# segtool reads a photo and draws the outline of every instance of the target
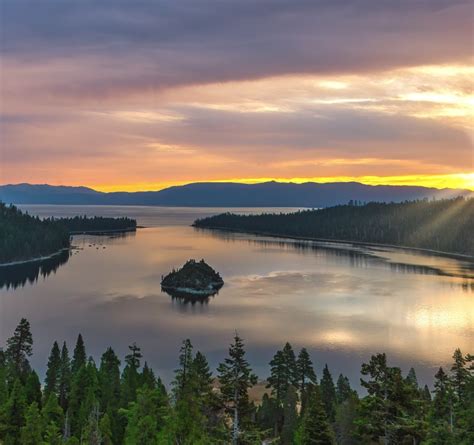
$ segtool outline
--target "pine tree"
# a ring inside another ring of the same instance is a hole
[[[58,399],[60,405],[64,412],[66,412],[68,408],[69,397],[71,388],[72,380],[71,361],[70,361],[68,349],[65,341],[61,349],[60,362],[59,372],[58,387]]]
[[[286,378],[288,385],[292,385],[296,387],[298,383],[298,376],[296,360],[294,352],[291,344],[287,342],[284,347],[282,351],[286,370]]]
[[[76,374],[80,369],[81,367],[86,365],[87,357],[84,343],[83,338],[81,334],[79,334],[76,343],[73,354],[73,358],[71,362],[71,368],[72,374]]]
[[[106,414],[111,427],[113,443],[120,443],[124,429],[120,420],[119,411],[121,399],[120,360],[110,346],[102,355],[98,374],[99,392],[99,400],[101,412]]]
[[[336,391],[333,379],[331,374],[326,363],[323,373],[320,384],[321,398],[323,402],[328,418],[330,422],[334,422],[335,418],[336,395]]]
[[[364,363],[361,370],[362,376],[368,376],[370,380],[365,380],[361,379],[361,385],[368,391],[368,396],[363,399],[361,406],[361,414],[362,418],[359,423],[362,434],[367,434],[375,441],[379,440],[380,436],[384,438],[386,444],[388,443],[389,433],[389,425],[391,421],[389,394],[391,389],[392,377],[391,369],[387,365],[386,354],[377,354],[373,356],[368,364]]]
[[[5,354],[7,361],[11,366],[13,375],[19,377],[24,381],[30,369],[30,365],[28,359],[32,354],[32,350],[33,340],[29,322],[23,317],[16,328],[12,337],[7,340],[7,347]]]
[[[71,420],[71,431],[74,436],[81,437],[89,419],[90,414],[93,408],[97,403],[98,383],[97,370],[93,362],[89,361],[87,364],[82,366],[73,377],[69,405],[69,416]]]
[[[359,405],[359,400],[355,391],[352,391],[348,397],[337,406],[336,411],[335,431],[336,435],[336,441],[338,445],[356,445],[363,444],[356,437],[357,435],[356,424]]]
[[[415,369],[412,367],[411,367],[407,375],[406,379],[407,383],[411,385],[415,388],[418,389],[419,387]]]
[[[418,443],[425,434],[424,414],[422,409],[423,403],[418,389],[414,388],[412,383],[408,383],[403,377],[400,368],[394,367],[387,367],[386,354],[377,354],[372,356],[370,362],[362,365],[362,375],[369,376],[369,380],[361,380],[361,385],[367,389],[368,395],[361,402],[361,413],[362,417],[359,421],[361,431],[367,433],[374,441],[383,438],[384,444],[401,443],[408,441]]]
[[[193,348],[190,339],[184,340],[180,349],[179,360],[179,368],[175,372],[175,378],[174,382],[173,389],[175,400],[179,400],[181,398],[185,396],[185,393],[190,391],[192,381],[191,376],[192,372],[193,356]]]
[[[274,420],[277,414],[277,409],[276,402],[274,398],[270,398],[268,394],[265,392],[262,398],[262,402],[256,413],[256,418],[258,425],[260,429],[268,434],[274,429]]]
[[[140,384],[140,374],[139,376],[140,361],[142,357],[141,350],[134,342],[133,344],[129,346],[130,354],[126,355],[125,359],[126,365],[122,374],[122,402],[123,406],[128,406],[129,403],[136,400],[137,389],[139,388]]]
[[[42,420],[38,406],[37,402],[33,402],[27,409],[25,415],[25,425],[21,429],[21,441],[22,445],[39,445],[42,440]]]
[[[59,393],[59,386],[60,374],[61,360],[59,347],[57,342],[55,341],[52,348],[48,361],[45,382],[44,395],[46,399],[53,393],[57,396]]]
[[[41,412],[42,414],[43,421],[45,425],[49,425],[53,423],[57,426],[58,430],[62,427],[63,423],[63,417],[64,413],[59,405],[57,397],[55,393],[50,393],[50,394],[45,402]]]
[[[423,398],[427,404],[430,404],[432,400],[431,393],[429,389],[428,385],[425,384],[422,391],[422,396]]]
[[[28,375],[24,389],[25,389],[25,394],[28,406],[35,402],[36,402],[39,408],[41,405],[42,397],[41,384],[38,376],[35,371],[31,371]]]
[[[166,395],[161,392],[160,389],[150,389],[144,386],[137,391],[137,400],[131,404],[127,413],[128,421],[125,436],[125,445],[151,445],[156,443],[158,434],[164,425],[167,411],[167,404]],[[173,442],[177,444],[182,442]]]
[[[275,398],[277,406],[280,406],[285,394],[288,387],[288,382],[286,379],[286,370],[285,359],[284,355],[282,351],[277,351],[273,358],[270,362],[270,371],[271,373],[267,380],[268,381],[267,388],[271,388],[272,394]]]
[[[318,387],[316,386],[311,386],[308,395],[307,405],[295,442],[299,445],[334,445],[334,440]]]
[[[464,389],[467,383],[469,376],[469,372],[465,367],[467,362],[460,349],[459,348],[454,351],[453,358],[454,361],[451,370],[452,378],[451,376],[452,385],[458,400],[462,400],[464,396]]]
[[[194,383],[194,388],[196,400],[200,412],[204,417],[207,431],[210,435],[212,431],[219,427],[220,420],[219,415],[221,409],[221,405],[218,397],[213,390],[213,376],[206,358],[199,350],[195,356],[192,363],[192,372]]]
[[[210,396],[211,388],[211,375],[207,361],[203,355],[198,352],[194,358],[192,351],[193,347],[188,338],[182,344],[179,357],[179,367],[175,372],[175,378],[173,382],[173,394],[174,402],[172,421],[167,424],[167,437],[174,442],[179,443],[188,443],[199,442],[205,438],[210,424],[213,420],[211,416],[211,400]]]
[[[313,384],[314,386],[317,382],[316,374],[315,373],[312,362],[306,348],[302,348],[298,356],[296,364],[297,370],[297,374],[298,388],[301,394],[302,404],[304,404],[304,401],[306,392],[306,388],[308,384]]]
[[[283,423],[281,433],[281,445],[292,445],[294,442],[294,436],[298,425],[298,421],[297,404],[298,398],[296,390],[294,386],[290,386],[285,394],[285,398],[283,402]]]
[[[83,437],[85,437],[85,440],[88,445],[101,445],[103,440],[102,439],[101,431],[99,425],[100,418],[99,409],[98,403],[94,403],[91,408],[91,410],[89,413],[88,419],[84,429]]]
[[[452,408],[453,401],[451,396],[452,392],[451,387],[451,383],[448,375],[444,372],[443,368],[439,368],[439,369],[435,376],[434,391],[434,396],[432,406],[432,415],[436,420],[445,422],[451,424],[453,415]]]
[[[3,438],[5,443],[9,445],[21,445],[20,438],[20,433],[21,429],[25,424],[25,413],[27,405],[24,390],[20,380],[17,378],[14,384],[10,395],[5,405],[2,415],[4,422],[0,439]]]
[[[56,423],[52,422],[46,426],[45,437],[45,443],[49,445],[62,445],[62,438],[60,430]]]
[[[206,358],[199,350],[196,354],[192,363],[192,372],[198,396],[202,399],[208,400],[211,393],[212,393],[213,381],[212,373]]]
[[[142,372],[141,377],[141,386],[145,385],[149,387],[150,389],[154,389],[156,386],[156,378],[152,369],[149,367],[147,362],[145,361]]]
[[[111,423],[110,418],[106,412],[101,419],[99,425],[99,427],[103,445],[114,445],[112,427]]]
[[[352,397],[354,395],[354,391],[351,388],[350,384],[349,379],[341,374],[340,374],[337,381],[336,388],[336,400],[337,404],[340,404]]]
[[[272,394],[275,398],[276,402],[276,409],[274,421],[274,432],[275,436],[278,435],[282,427],[283,421],[283,401],[285,400],[287,391],[288,391],[291,385],[295,387],[298,383],[298,370],[294,352],[290,344],[287,342],[282,350],[277,352],[270,363],[270,369],[271,373],[267,380],[268,381],[267,388],[272,388]]]
[[[245,348],[242,340],[236,333],[234,339],[234,343],[229,346],[229,357],[222,363],[218,366],[218,376],[221,387],[221,391],[222,397],[228,408],[233,414],[233,420],[232,443],[236,445],[241,431],[241,425],[244,425],[250,413],[250,405],[248,397],[248,389],[257,383],[257,378],[252,372],[248,362],[245,358]]]

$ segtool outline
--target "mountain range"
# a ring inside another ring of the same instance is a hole
[[[439,189],[416,186],[394,186],[382,185],[374,186],[353,182],[318,183],[310,182],[300,184],[276,182],[272,181],[256,184],[226,183],[195,183],[171,187],[158,191],[128,192],[101,192],[85,187],[59,186],[30,184],[0,185],[0,201],[17,204],[61,204],[84,205],[142,205],[163,206],[236,207],[324,207],[347,203],[351,200],[389,202],[399,202],[407,200],[447,198],[457,196],[474,196],[474,191],[458,189]]]

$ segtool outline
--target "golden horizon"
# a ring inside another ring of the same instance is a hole
[[[273,181],[277,182],[301,184],[310,182],[319,183],[350,182],[358,182],[366,185],[417,186],[441,189],[460,189],[474,191],[474,173],[470,172],[468,173],[460,173],[441,175],[410,175],[388,176],[345,176],[323,177],[293,177],[289,178],[279,177],[239,178],[204,179],[163,182],[151,183],[153,182],[142,183],[120,184],[94,184],[85,186],[97,191],[106,192],[120,192],[159,191],[174,186],[180,186],[195,183],[226,183],[255,184]]]

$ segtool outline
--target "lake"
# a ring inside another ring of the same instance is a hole
[[[146,360],[167,383],[172,377],[181,341],[189,337],[196,349],[204,352],[214,368],[224,357],[235,330],[245,339],[250,363],[261,378],[268,376],[268,363],[276,351],[288,340],[296,350],[304,346],[309,349],[319,377],[326,362],[336,379],[342,371],[358,388],[360,365],[376,352],[387,352],[390,364],[406,370],[413,364],[421,382],[431,382],[437,367],[448,364],[454,349],[459,346],[465,353],[474,351],[474,265],[468,261],[401,249],[357,246],[346,244],[302,241],[197,229],[190,227],[194,219],[222,212],[227,209],[102,206],[19,206],[38,216],[69,216],[78,214],[133,217],[146,228],[121,236],[74,236],[72,254],[49,260],[43,264],[31,264],[0,270],[0,344],[4,344],[21,317],[29,318],[35,342],[32,365],[44,373],[52,342],[66,340],[72,352],[78,332],[83,334],[88,352],[99,362],[101,354],[110,344],[123,359],[129,344],[137,341]],[[218,294],[203,301],[195,302],[172,298],[160,289],[161,276],[178,267],[191,258],[204,259],[222,275],[226,283]],[[285,211],[290,209],[230,209],[238,212]]]

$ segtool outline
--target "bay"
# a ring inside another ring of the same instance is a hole
[[[99,363],[101,354],[110,344],[122,358],[127,352],[127,345],[137,342],[149,364],[168,382],[172,377],[181,340],[190,337],[196,349],[206,354],[213,367],[224,358],[235,331],[245,339],[250,362],[260,377],[266,378],[271,356],[289,340],[295,349],[308,347],[319,375],[327,362],[335,378],[340,372],[347,375],[358,388],[360,365],[376,352],[387,352],[390,363],[405,369],[415,366],[421,382],[430,382],[438,366],[446,366],[455,348],[460,347],[464,353],[474,352],[474,265],[466,260],[401,249],[285,239],[193,229],[190,225],[194,219],[230,210],[245,213],[288,211],[293,209],[236,209],[103,206],[20,206],[24,210],[41,217],[81,215],[133,216],[143,228],[134,233],[121,236],[73,236],[75,248],[67,258],[0,271],[0,344],[4,344],[22,316],[30,320],[35,342],[32,365],[43,373],[53,340],[67,341],[71,351],[79,331],[83,334],[89,354]],[[204,259],[224,276],[225,284],[218,294],[203,301],[174,299],[160,290],[161,276],[192,258]]]

